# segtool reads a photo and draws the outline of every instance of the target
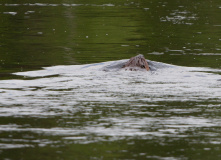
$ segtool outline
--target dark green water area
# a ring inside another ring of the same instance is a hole
[[[221,62],[221,1],[216,0],[94,0],[0,0],[0,160],[144,160],[221,160],[221,91],[221,80],[220,76]],[[149,82],[130,77],[121,86],[114,77],[109,77],[113,84],[106,80],[98,82],[94,81],[95,73],[85,78],[85,74],[73,76],[76,80],[71,88],[70,78],[60,76],[44,77],[38,81],[11,73],[42,70],[42,67],[83,65],[116,60],[127,59],[138,54],[142,54],[149,60],[186,67],[210,68],[211,72],[204,73],[217,78],[215,84],[209,77],[207,82],[196,82],[192,80],[188,83],[183,81],[175,82],[169,81]],[[156,88],[147,88],[142,91],[145,86],[159,86]],[[200,83],[196,88],[190,83]],[[59,83],[55,82],[55,78],[60,78]],[[141,89],[136,92],[132,87]],[[48,80],[47,84],[42,79]]]

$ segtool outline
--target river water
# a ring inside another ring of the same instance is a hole
[[[117,1],[59,0],[35,0],[31,1],[23,0],[18,2],[2,0],[0,4],[0,144],[0,158],[4,160],[24,160],[53,159],[57,160],[80,159],[113,159],[120,160],[124,159],[177,160],[216,160],[221,158],[221,72],[220,68],[221,56],[220,18],[221,4],[218,0],[212,1],[164,1],[160,0],[144,1],[121,0]],[[142,54],[156,66],[166,66],[155,71],[148,72],[144,71],[104,70],[105,67],[116,63],[122,62],[138,54]]]

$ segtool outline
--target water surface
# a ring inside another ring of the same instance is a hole
[[[61,0],[36,0],[32,1],[22,0],[18,2],[2,0],[0,4],[0,122],[0,157],[5,160],[66,159],[128,159],[181,160],[190,159],[199,160],[208,159],[215,160],[220,159],[221,125],[221,88],[220,63],[221,59],[220,32],[221,23],[220,18],[221,4],[217,1],[163,1],[159,0],[145,1],[120,0],[116,1]],[[140,53],[155,63],[169,66],[153,72],[132,72],[123,70],[106,72],[101,69],[110,64],[127,59]]]

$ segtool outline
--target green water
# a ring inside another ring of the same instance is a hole
[[[108,1],[100,0],[21,0],[17,1],[11,0],[1,0],[0,5],[0,80],[8,80],[22,78],[11,74],[15,72],[37,70],[49,66],[84,64],[126,59],[141,53],[148,59],[155,61],[182,66],[195,67],[209,67],[216,69],[221,69],[221,4],[219,0],[209,1],[196,0],[192,1],[188,0],[112,0]],[[73,113],[74,117],[65,115],[42,117],[28,116],[0,116],[0,125],[6,125],[6,132],[3,126],[0,132],[0,159],[7,160],[66,160],[77,159],[81,160],[96,159],[114,159],[118,160],[127,159],[136,159],[201,160],[217,160],[221,158],[220,140],[221,136],[220,131],[221,127],[220,122],[211,128],[203,126],[198,128],[194,127],[182,132],[181,136],[176,137],[164,136],[123,136],[116,140],[107,136],[102,136],[86,133],[81,136],[87,136],[87,140],[81,142],[77,139],[73,140],[65,139],[59,134],[48,133],[46,129],[57,128],[78,128],[99,123],[98,118],[103,117],[113,117],[144,118],[145,115],[134,115],[139,110],[152,113],[157,113],[156,117],[162,122],[170,116],[199,118],[204,117],[217,121],[221,120],[220,99],[205,100],[169,101],[164,97],[161,102],[140,102],[141,108],[129,113],[137,103],[118,104],[114,102],[107,103],[86,101],[80,105],[84,107],[91,107],[93,115],[87,116],[85,110]],[[163,126],[148,125],[144,130],[153,131],[164,130]],[[180,113],[164,110],[166,105],[168,109],[186,109],[186,112]],[[18,102],[18,106],[14,105],[9,107],[23,108]],[[20,126],[8,130],[8,126],[13,128],[14,124]],[[206,134],[214,133],[209,139]],[[0,108],[6,105],[0,102]],[[192,112],[193,106],[198,110]],[[108,109],[108,105],[116,107]],[[43,129],[32,132],[36,128]],[[42,89],[40,85],[36,90]],[[80,133],[78,139],[82,140]],[[134,94],[132,98],[138,98]],[[110,123],[106,127],[114,125]],[[127,97],[128,101],[132,97]],[[64,100],[63,105],[67,105]]]
[[[219,1],[174,1],[97,1],[60,1],[55,0],[51,1],[26,1],[20,0],[17,6],[9,4],[17,4],[13,1],[1,2],[0,14],[1,18],[0,29],[1,38],[0,39],[1,73],[5,73],[21,70],[30,70],[46,66],[65,64],[74,64],[78,63],[83,64],[128,58],[139,53],[144,54],[148,59],[185,66],[196,66],[220,68],[220,52],[221,48],[220,41],[220,32],[221,24],[219,14],[221,11]],[[69,7],[68,4],[83,4]],[[11,12],[16,13],[15,16],[6,12]],[[49,4],[58,4],[53,6]],[[105,5],[103,4],[114,4],[112,5]],[[154,55],[155,52],[160,54]],[[42,5],[37,3],[44,3]]]

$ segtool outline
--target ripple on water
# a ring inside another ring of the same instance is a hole
[[[107,6],[108,7],[112,7],[116,5],[110,3],[98,5],[96,4],[78,4],[64,3],[58,4],[42,3],[30,3],[14,4],[10,4],[8,3],[3,5],[10,7],[21,6],[21,5],[26,6],[33,6],[48,7],[52,7],[63,6],[68,7],[81,6],[83,5],[88,6],[103,7]],[[1,3],[0,5],[2,5]]]
[[[99,63],[101,64],[89,65],[61,66],[50,67],[37,71],[23,72],[15,73],[16,75],[33,77],[31,80],[26,79],[18,80],[4,80],[0,81],[0,90],[1,94],[0,101],[1,108],[0,113],[0,117],[25,118],[32,118],[43,119],[48,117],[67,121],[59,127],[56,125],[61,123],[56,121],[54,127],[46,128],[42,126],[34,127],[30,126],[26,127],[22,125],[0,125],[0,130],[6,132],[16,131],[21,132],[31,132],[37,134],[42,134],[60,136],[67,140],[72,140],[81,143],[103,140],[109,136],[108,140],[120,139],[124,137],[140,137],[144,138],[163,137],[191,137],[195,133],[200,136],[217,137],[217,126],[221,126],[218,115],[214,117],[214,110],[220,111],[220,97],[221,93],[220,86],[220,80],[219,70],[204,68],[184,67],[174,66],[170,68],[162,69],[152,72],[140,72],[122,71],[106,72],[101,70],[104,66],[114,63],[112,62]],[[92,139],[88,139],[88,135],[94,135]]]
[[[18,13],[16,12],[3,12],[3,14],[16,15]]]

